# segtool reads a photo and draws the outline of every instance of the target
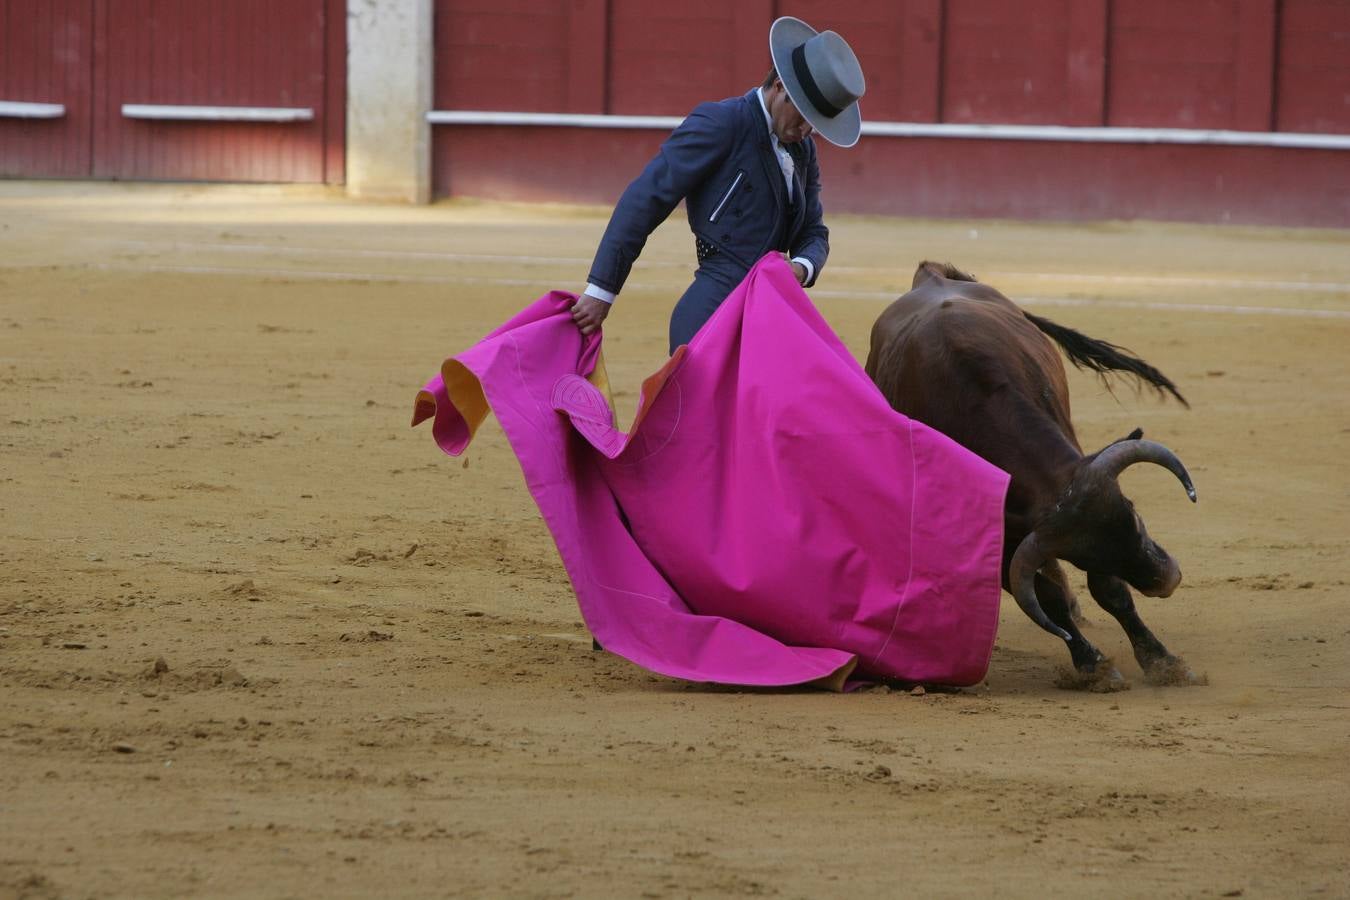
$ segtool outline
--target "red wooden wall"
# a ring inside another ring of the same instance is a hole
[[[526,111],[567,111],[568,107],[568,56],[567,33],[571,0],[459,0],[436,15],[434,42],[436,48],[438,102],[457,109],[512,109]],[[596,49],[603,53],[603,38]]]
[[[90,76],[93,52],[93,4],[88,0],[0,0],[0,100],[36,103],[63,103],[67,114],[61,119],[0,119],[0,174],[76,177],[91,174],[92,93]]]
[[[699,101],[743,92],[768,69],[767,27],[776,15],[789,14],[846,34],[864,63],[870,88],[861,105],[866,121],[1144,126],[1350,133],[1350,0],[751,0],[435,0],[435,108],[681,115]],[[65,103],[68,114],[59,120],[0,119],[0,175],[334,182],[343,180],[346,0],[0,0],[0,100]],[[1236,147],[867,137],[851,152],[823,147],[827,204],[832,210],[907,214],[1164,218],[1350,226],[1350,152]],[[664,135],[636,130],[437,126],[433,143],[435,193],[609,203],[653,152]],[[314,122],[282,124],[151,122],[124,119],[120,105],[128,103],[313,107]]]
[[[65,103],[67,115],[57,120],[0,119],[0,175],[279,182],[341,182],[344,174],[346,0],[231,0],[227,3],[201,3],[190,0],[0,0],[0,99]],[[160,121],[127,118],[122,113],[122,104],[312,108],[313,121],[273,123]]]
[[[743,92],[758,82],[769,65],[766,30],[776,15],[793,15],[846,36],[863,62],[869,89],[861,104],[865,121],[1035,124],[1300,131],[1350,134],[1350,0],[830,0],[690,0],[678,4],[655,0],[436,0],[435,108],[682,115],[698,102]],[[1350,151],[1234,147],[866,137],[851,151],[826,147],[821,151],[827,210],[919,215],[1166,219],[1350,226]],[[433,142],[435,194],[612,203],[665,137],[654,131],[437,125]]]
[[[1283,0],[1277,45],[1276,110],[1275,124],[1281,130],[1317,132],[1350,132],[1350,4],[1345,0]]]
[[[941,121],[964,123],[1004,122],[1033,124],[1062,121],[1067,98],[1066,64],[1070,10],[1082,4],[1073,0],[1027,0],[1016,4],[974,0],[950,0],[945,4],[940,79]]]

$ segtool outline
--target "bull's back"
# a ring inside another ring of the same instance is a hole
[[[1012,430],[1031,408],[1071,432],[1066,376],[1057,350],[1015,304],[987,285],[936,279],[902,296],[883,312],[874,325],[866,370],[893,408],[944,433],[996,464],[1000,445],[1007,441],[1001,430]]]

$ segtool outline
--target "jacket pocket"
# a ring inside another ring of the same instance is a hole
[[[724,211],[729,201],[744,181],[746,174],[743,170],[738,170],[733,180],[710,215],[709,222],[717,222]]]

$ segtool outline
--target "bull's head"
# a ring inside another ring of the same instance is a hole
[[[1117,482],[1118,475],[1130,465],[1143,462],[1157,463],[1172,472],[1184,486],[1191,501],[1196,502],[1196,492],[1186,469],[1172,451],[1158,443],[1141,439],[1142,431],[1138,431],[1083,460],[1053,509],[1020,544],[1010,564],[1009,582],[1019,606],[1042,628],[1068,641],[1069,634],[1051,622],[1039,605],[1034,586],[1035,573],[1051,559],[1063,559],[1090,573],[1117,576],[1147,596],[1168,597],[1182,580],[1179,566],[1165,550],[1152,540],[1132,504],[1122,493]]]

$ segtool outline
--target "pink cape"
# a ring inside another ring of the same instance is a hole
[[[780,257],[763,258],[694,339],[645,383],[631,432],[615,430],[598,334],[583,339],[567,314],[574,295],[556,291],[544,296],[469,350],[448,360],[416,398],[413,425],[434,416],[433,435],[446,454],[461,454],[490,409],[497,414],[571,579],[585,623],[605,649],[659,674],[697,681],[766,686],[817,683],[838,689],[848,675],[954,685],[974,684],[985,676],[997,627],[1006,474],[935,431],[894,412],[805,295]]]

